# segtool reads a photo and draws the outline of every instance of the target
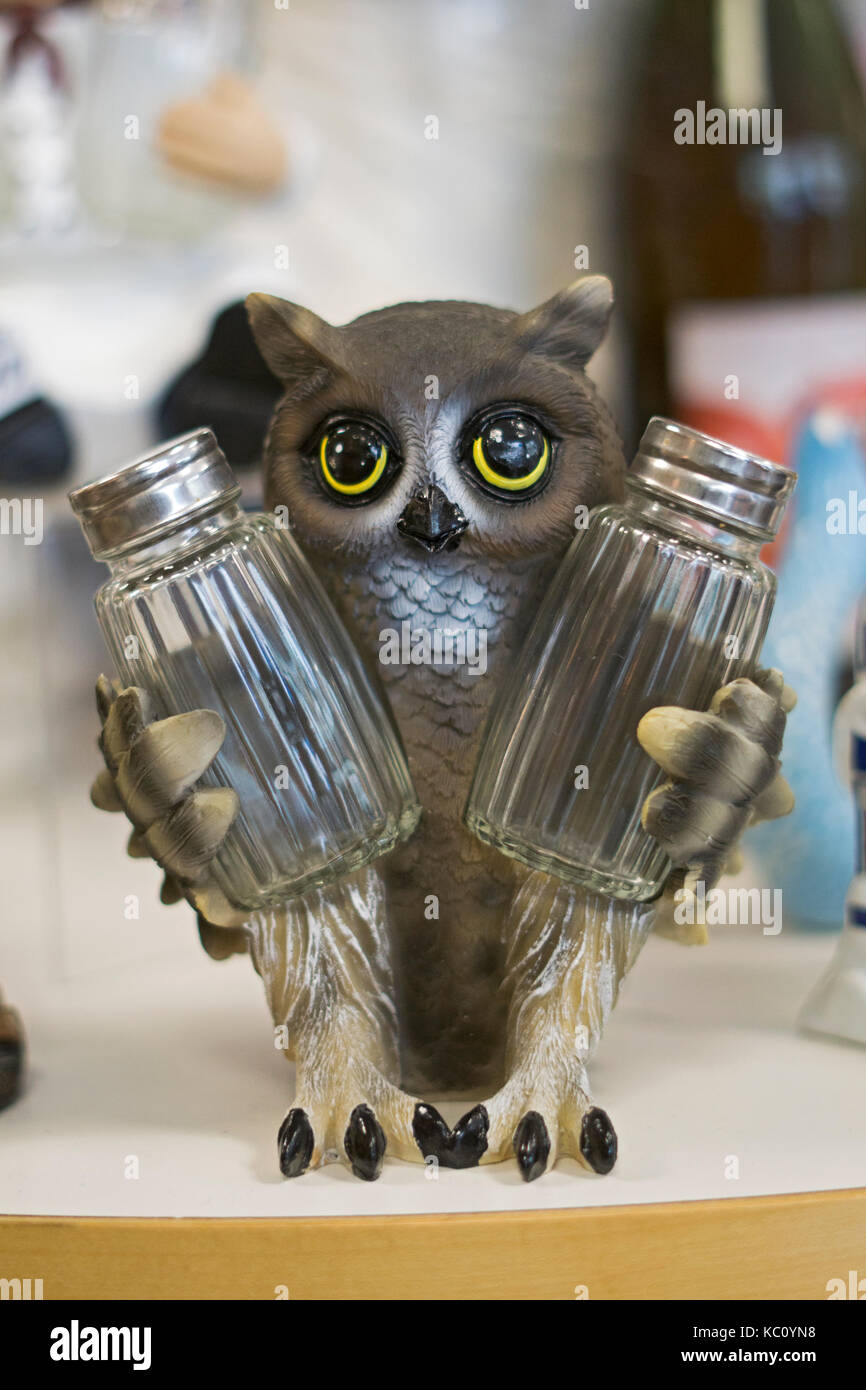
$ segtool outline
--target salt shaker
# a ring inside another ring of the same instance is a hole
[[[178,438],[116,473],[69,493],[94,556],[108,564],[111,576],[94,598],[97,616],[121,682],[148,690],[158,718],[206,707],[222,715],[227,731],[222,747],[200,783],[233,788],[240,808],[212,866],[213,878],[233,905],[255,910],[329,882],[377,858],[414,830],[420,812],[397,730],[325,592],[292,537],[269,516],[244,514],[238,503],[241,490],[210,430],[201,430]]]
[[[635,738],[638,722],[652,707],[674,705],[705,710],[719,686],[754,672],[775,597],[775,575],[758,559],[762,545],[775,535],[797,476],[790,471],[676,423],[656,417],[650,421],[626,480],[626,500],[594,510],[563,559],[528,635],[516,672],[491,714],[464,817],[476,836],[526,864],[615,897],[646,901],[661,893],[671,862],[640,823],[642,803],[663,776]]]

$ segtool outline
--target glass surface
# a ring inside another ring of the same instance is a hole
[[[291,537],[266,516],[247,517],[235,507],[113,565],[114,576],[96,597],[97,614],[122,682],[141,686],[153,696],[158,718],[203,707],[218,710],[228,726],[224,744],[200,784],[230,786],[238,795],[241,807],[214,864],[214,879],[232,902],[254,909],[321,885],[378,857],[415,828],[419,813],[406,762],[394,724],[323,589]]]
[[[468,826],[482,839],[529,865],[618,897],[648,901],[661,891],[671,863],[639,821],[644,798],[665,778],[636,740],[637,723],[649,709],[664,704],[704,710],[720,685],[753,671],[771,612],[775,578],[756,558],[760,544],[632,494],[626,504],[597,508],[568,551],[530,631],[512,683],[492,713],[465,813]]]

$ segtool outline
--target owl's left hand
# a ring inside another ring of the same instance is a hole
[[[789,814],[795,804],[792,790],[780,772],[780,754],[787,715],[797,700],[778,670],[758,670],[752,680],[740,678],[718,690],[707,713],[666,706],[650,710],[639,723],[636,735],[645,750],[670,778],[647,797],[642,808],[642,822],[673,861],[678,883],[703,881],[709,890],[731,864],[738,840],[748,825]]]

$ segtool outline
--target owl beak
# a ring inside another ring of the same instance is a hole
[[[446,549],[455,549],[461,536],[468,526],[468,521],[458,507],[454,505],[437,485],[429,484],[417,492],[410,500],[396,524],[401,535],[417,542],[433,553]]]

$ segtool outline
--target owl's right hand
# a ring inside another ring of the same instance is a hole
[[[165,904],[186,898],[209,923],[224,927],[240,926],[250,915],[232,905],[213,880],[210,866],[239,808],[236,792],[222,787],[194,790],[195,783],[212,761],[225,738],[225,725],[220,715],[213,710],[198,710],[154,721],[150,696],[137,686],[124,689],[100,675],[96,688],[97,707],[103,724],[99,742],[106,766],[91,787],[91,800],[100,810],[125,812],[133,827],[126,850],[133,858],[150,857],[166,872],[160,896]]]

